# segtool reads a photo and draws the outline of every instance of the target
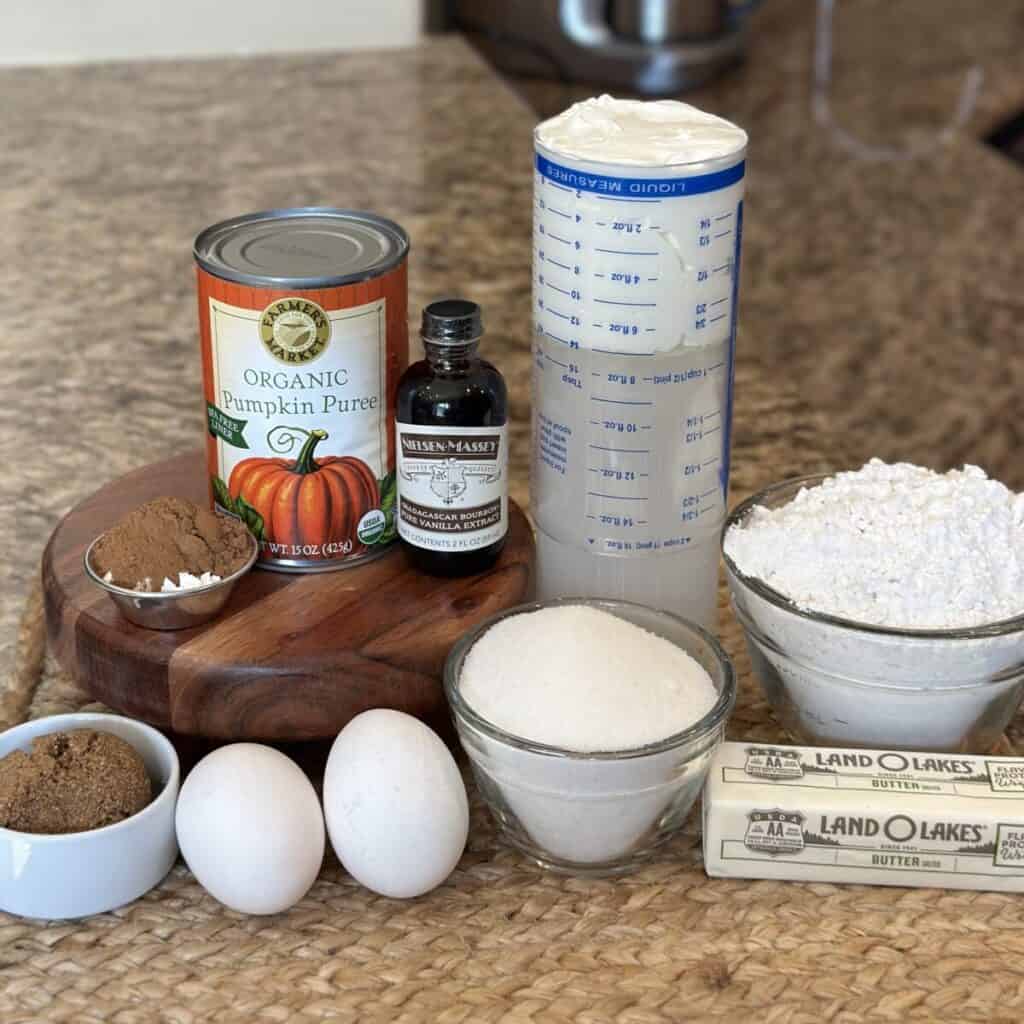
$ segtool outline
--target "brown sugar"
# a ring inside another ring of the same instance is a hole
[[[109,572],[115,585],[130,589],[159,590],[165,577],[176,583],[182,571],[198,576],[207,571],[223,578],[241,569],[252,550],[252,539],[245,525],[233,517],[220,516],[185,499],[163,496],[148,502],[133,511],[101,537],[92,550],[91,567],[102,576]]]
[[[142,810],[152,799],[152,786],[141,757],[129,743],[112,734],[83,729],[43,735],[35,739],[29,753],[18,749],[0,760],[0,827],[37,834],[60,834],[91,830],[118,822]]]

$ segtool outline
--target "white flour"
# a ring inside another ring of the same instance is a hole
[[[725,540],[725,551],[743,573],[764,581],[800,607],[871,624],[907,628],[961,628],[999,621],[1024,612],[1024,500],[974,466],[942,474],[904,463],[889,465],[875,458],[858,471],[842,473],[800,493],[784,508],[755,508],[742,527],[732,527]]]
[[[906,464],[888,465],[874,459],[858,472],[844,473],[802,492],[787,507],[753,510],[742,527],[728,530],[724,550],[743,573],[763,580],[803,608],[880,626],[915,629],[964,627],[1006,619],[1024,610],[1024,535],[1021,499],[974,467],[941,475]],[[974,638],[931,637],[872,632],[799,616],[738,583],[729,573],[734,607],[745,626],[755,670],[787,727],[814,743],[911,749],[979,751],[991,748],[1019,704],[1024,683],[1024,632],[1012,629]]]
[[[577,605],[550,608],[506,618],[487,631],[469,652],[464,663],[460,688],[465,701],[483,718],[508,733],[536,742],[582,752],[632,749],[670,736],[692,725],[712,708],[718,695],[707,672],[690,656],[665,639],[600,609]]]

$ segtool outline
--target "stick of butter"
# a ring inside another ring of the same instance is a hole
[[[1024,758],[786,746],[725,742],[712,760],[703,795],[703,845],[705,868],[709,876],[1013,891],[1024,891]]]

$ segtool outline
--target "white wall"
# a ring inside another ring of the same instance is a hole
[[[412,45],[423,32],[424,0],[0,0],[0,65],[58,63],[152,57],[162,58],[261,52],[371,48]]]

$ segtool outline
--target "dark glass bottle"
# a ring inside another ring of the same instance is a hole
[[[446,299],[432,303],[423,309],[421,334],[427,358],[409,366],[398,384],[396,422],[398,533],[413,566],[435,576],[462,576],[483,572],[495,563],[504,545],[508,526],[508,481],[507,394],[503,378],[495,367],[478,357],[477,348],[483,332],[480,306],[465,299]]]

